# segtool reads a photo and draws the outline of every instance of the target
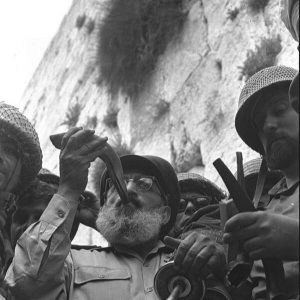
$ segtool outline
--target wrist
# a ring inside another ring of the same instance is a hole
[[[79,190],[72,188],[69,187],[64,185],[59,185],[58,189],[57,194],[67,199],[68,199],[80,202],[79,201],[81,193]]]

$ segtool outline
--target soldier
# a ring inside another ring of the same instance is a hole
[[[176,265],[190,273],[200,276],[205,267],[216,273],[226,266],[224,254],[211,244],[204,243],[201,235],[193,233],[181,241],[177,241],[166,235],[175,222],[180,194],[177,178],[173,168],[168,162],[159,157],[130,155],[121,157],[128,193],[129,203],[123,203],[106,171],[101,178],[101,208],[96,222],[98,230],[109,241],[109,247],[87,250],[70,249],[69,235],[79,202],[79,198],[87,183],[88,170],[91,162],[101,155],[107,139],[98,138],[93,131],[73,127],[63,138],[60,159],[60,182],[57,194],[54,195],[39,221],[31,225],[20,238],[15,250],[15,255],[6,275],[6,281],[17,299],[86,299],[95,299],[100,298],[104,300],[127,299],[159,299],[153,290],[154,277],[159,268],[168,261],[170,249],[176,242],[177,248],[174,260]]]
[[[254,262],[254,271],[260,274],[259,278],[264,278],[262,266],[258,260],[270,257],[278,258],[284,261],[285,279],[286,285],[281,287],[287,294],[289,299],[294,299],[298,296],[299,258],[299,145],[299,115],[291,106],[288,95],[289,85],[297,73],[294,69],[282,66],[277,66],[264,69],[252,76],[246,83],[240,95],[239,107],[235,120],[236,130],[245,143],[254,150],[262,155],[271,170],[281,170],[283,177],[269,192],[271,198],[265,210],[252,213],[240,213],[228,220],[225,227],[224,241],[228,242],[238,240]],[[265,282],[261,280],[253,290],[253,299],[267,299]]]
[[[220,224],[219,203],[220,200],[225,198],[226,194],[222,190],[209,180],[198,174],[190,173],[180,173],[177,175],[179,183],[181,199],[180,199],[179,208],[175,224],[172,231],[168,234],[177,237],[183,237],[188,235],[191,231],[196,230],[206,235],[210,236],[213,240],[218,241],[222,240]]]
[[[24,115],[19,112],[17,108],[6,104],[2,102],[0,105],[0,268],[1,272],[0,279],[0,285],[2,285],[4,273],[12,257],[13,253],[10,241],[10,231],[11,215],[14,205],[15,200],[19,197],[36,176],[42,165],[42,155],[37,134],[32,125]],[[5,289],[2,289],[2,294],[7,297]]]

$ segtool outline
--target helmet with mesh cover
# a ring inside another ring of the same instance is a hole
[[[18,192],[26,188],[29,183],[36,177],[42,165],[42,152],[40,147],[39,140],[38,136],[34,128],[27,118],[21,113],[19,111],[16,107],[0,102],[0,135],[8,138],[14,142],[19,149],[22,164],[21,175],[20,181],[18,187]]]
[[[179,183],[181,193],[188,192],[198,192],[201,194],[207,195],[212,197],[213,203],[217,203],[221,200],[227,197],[226,196],[226,195],[224,191],[223,191],[216,185],[212,182],[206,178],[198,174],[194,173],[178,173],[177,176]]]
[[[262,96],[269,88],[280,87],[288,93],[290,84],[297,73],[297,70],[284,66],[273,66],[262,70],[253,75],[246,83],[240,94],[238,109],[235,119],[235,126],[239,135],[247,145],[260,154],[264,154],[264,150],[257,134],[257,130],[253,123],[252,118],[253,110],[259,99],[265,100]]]

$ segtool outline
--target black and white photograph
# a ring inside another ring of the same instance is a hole
[[[1,0],[0,5],[0,83],[0,300],[299,300],[299,8],[299,0]]]

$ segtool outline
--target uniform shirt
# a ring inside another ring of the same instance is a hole
[[[77,207],[77,202],[67,200],[56,194],[52,199],[38,222],[30,226],[18,240],[13,261],[9,268],[5,279],[17,299],[52,300],[61,299],[83,300],[87,299],[116,300],[158,300],[154,290],[154,277],[159,268],[168,262],[171,255],[163,243],[159,242],[153,250],[143,259],[136,254],[119,250],[110,247],[99,249],[83,250],[70,249],[70,243],[69,234]]]
[[[289,188],[287,187],[285,178],[282,178],[269,192],[270,197],[271,195],[271,200],[267,206],[266,210],[273,213],[277,214],[281,214],[299,220],[299,182]],[[288,299],[296,299],[299,292],[299,261],[292,261],[288,262],[283,262],[285,274],[286,286],[286,290],[291,298]],[[261,300],[266,299],[266,294],[265,275],[261,260],[255,261],[251,275],[251,278],[256,285],[252,292],[254,300]]]

